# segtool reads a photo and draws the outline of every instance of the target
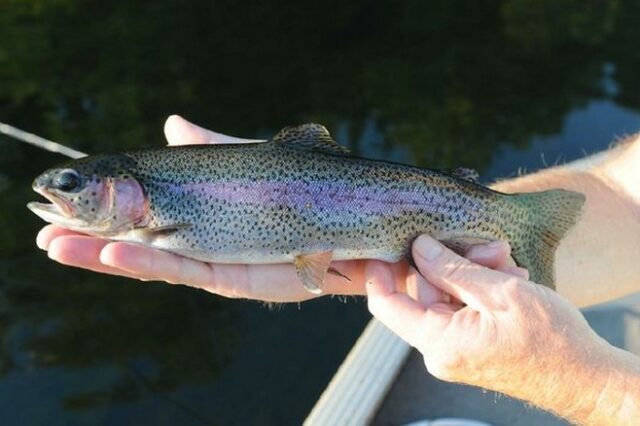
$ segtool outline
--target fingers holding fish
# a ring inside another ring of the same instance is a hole
[[[261,282],[267,277],[273,280],[273,276],[282,275],[263,271],[251,273],[246,265],[230,264],[214,264],[202,262],[156,249],[147,248],[137,244],[116,242],[107,245],[100,254],[100,260],[103,264],[126,271],[132,275],[143,277],[148,280],[163,281],[173,284],[181,284],[205,290],[228,298],[248,298],[259,293]],[[262,299],[269,301],[280,301],[273,293],[273,286],[268,293],[263,291]]]
[[[342,276],[330,274],[326,277],[325,284],[321,295],[311,293],[301,286],[298,275],[293,265],[285,263],[281,264],[250,264],[246,265],[232,264],[210,264],[213,272],[212,282],[202,288],[208,291],[228,297],[256,299],[271,302],[298,302],[328,295],[363,295],[365,292],[364,288],[363,271],[366,261],[353,260],[333,262],[331,267],[350,278],[351,282],[345,280]],[[404,266],[397,264],[389,265],[395,272]]]
[[[97,272],[143,280],[148,280],[148,279],[136,273],[127,271],[106,265],[99,261],[99,257],[102,250],[110,241],[67,230],[54,225],[46,225],[39,233],[36,241],[39,248],[48,252],[48,257],[58,262],[63,264]]]
[[[415,268],[411,267],[406,279],[406,293],[413,299],[419,302],[425,307],[427,307],[435,303],[443,302],[446,303],[450,302],[450,296],[438,288],[429,283]]]
[[[55,239],[62,236],[83,235],[79,233],[62,228],[55,225],[50,224],[42,228],[38,234],[36,238],[36,243],[39,248],[43,250],[47,251],[51,242]]]
[[[106,245],[99,254],[99,259],[102,264],[125,271],[131,275],[149,280],[165,281],[172,284],[183,284],[199,288],[204,288],[210,285],[214,280],[212,268],[210,264],[183,257],[159,250],[145,247],[135,244],[120,242],[113,242]]]
[[[413,292],[414,285],[407,284],[409,294],[401,292],[394,284],[394,277],[384,263],[377,261],[370,261],[365,269],[366,289],[368,300],[368,307],[371,313],[397,335],[416,348],[422,348],[427,341],[433,343],[439,332],[444,329],[451,320],[453,314],[463,306],[456,303],[448,303],[446,293],[434,293],[429,296],[426,292],[413,296],[409,295]],[[418,278],[416,290],[432,287],[424,278]]]
[[[529,273],[527,269],[517,266],[511,256],[511,247],[507,242],[498,240],[490,243],[475,245],[470,248],[465,255],[466,258],[473,262],[483,266],[528,280],[529,278]]]
[[[147,248],[137,244],[116,242],[106,245],[99,255],[100,263],[122,271],[129,276],[140,279],[168,282],[174,284],[182,284],[201,289],[229,298],[250,298],[273,302],[285,302],[305,300],[315,297],[300,287],[295,270],[291,265],[285,264],[262,265],[216,264],[198,261],[156,249]],[[332,286],[332,280],[328,280],[328,285]]]
[[[105,240],[78,234],[73,235],[61,235],[49,241],[47,245],[48,253],[49,258],[65,265],[78,267],[96,272],[141,279],[137,275],[103,264],[99,260],[99,255],[102,250],[109,242]]]
[[[212,132],[209,131],[189,122],[180,116],[178,115],[171,115],[166,120],[164,128],[164,133],[169,145],[178,145],[203,144],[212,143],[213,137]]]
[[[503,241],[496,241],[491,243],[474,245],[470,248],[465,255],[466,258],[473,262],[486,267],[523,277],[528,277],[528,273],[525,269],[517,267],[510,256],[510,247],[508,243]],[[412,267],[407,277],[407,292],[411,297],[427,306],[437,302],[441,302],[450,303],[454,302],[461,306],[463,305],[454,298],[429,282],[415,269]]]
[[[413,246],[413,257],[420,271],[429,282],[477,311],[485,311],[488,307],[501,302],[490,294],[499,282],[503,281],[504,276],[502,272],[486,268],[460,256],[445,247],[438,241],[426,235],[421,235],[415,242]]]
[[[528,270],[515,266],[510,254],[510,247],[508,243],[503,241],[496,241],[491,243],[474,245],[469,249],[465,255],[467,259],[482,266],[500,271],[528,279]],[[410,268],[406,282],[406,291],[408,295],[425,306],[429,306],[436,302],[455,303],[462,307],[461,303],[442,290],[430,283],[414,268]]]
[[[509,266],[516,266],[514,261],[510,256],[511,252],[511,248],[508,242],[499,240],[484,244],[479,244],[471,246],[463,256],[472,261],[492,269],[499,269]]]
[[[417,346],[422,339],[423,329],[423,319],[425,312],[423,305],[406,294],[398,291],[395,285],[395,279],[387,264],[380,261],[369,261],[365,268],[365,273],[368,308],[372,314],[392,331],[413,346]]]
[[[292,266],[287,264],[265,265],[213,264],[193,260],[159,250],[144,247],[137,244],[114,242],[82,234],[52,225],[47,225],[39,232],[37,240],[38,246],[44,250],[49,250],[49,257],[63,264],[108,274],[122,276],[145,281],[164,281],[192,286],[227,297],[236,298],[256,298],[267,301],[284,302],[306,300],[314,297],[300,286],[296,273]],[[327,277],[326,294],[360,294],[365,293],[361,284],[364,261],[335,262],[335,268],[353,278],[355,282],[349,283],[336,276]],[[393,265],[396,270],[402,265]]]

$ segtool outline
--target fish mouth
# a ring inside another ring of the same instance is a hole
[[[48,222],[54,223],[58,223],[63,220],[68,220],[74,218],[75,214],[75,210],[69,202],[41,187],[37,187],[34,185],[33,190],[47,199],[50,203],[36,202],[30,202],[26,205],[30,210],[43,219]]]

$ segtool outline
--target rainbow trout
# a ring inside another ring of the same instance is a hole
[[[374,259],[395,262],[409,257],[411,241],[424,232],[460,251],[472,243],[495,240],[508,240],[517,264],[529,270],[533,281],[554,287],[554,253],[559,241],[577,220],[584,202],[583,194],[562,190],[510,195],[496,192],[478,184],[469,169],[458,169],[450,173],[355,157],[334,141],[322,125],[308,124],[284,129],[268,142],[246,144],[182,146],[86,157],[47,171],[35,179],[33,188],[52,203],[29,202],[28,207],[44,220],[75,231],[110,239],[138,243],[206,262],[259,264],[293,262],[302,283],[309,291],[320,293],[327,272],[342,275],[330,267],[331,260]]]

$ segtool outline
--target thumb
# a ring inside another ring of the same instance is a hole
[[[177,115],[171,115],[166,120],[164,128],[164,133],[169,145],[209,144],[225,144],[242,143],[261,142],[261,140],[255,140],[238,138],[214,132],[201,127],[194,124]]]
[[[209,131],[193,124],[178,115],[172,115],[167,118],[164,127],[164,133],[169,145],[178,145],[201,144],[210,143],[211,136]]]
[[[476,264],[458,255],[431,237],[422,234],[414,243],[412,252],[414,260],[421,273],[430,283],[453,296],[475,310],[482,311],[489,309],[496,309],[496,303],[501,304],[500,296],[501,292],[497,290],[501,283],[514,279],[514,277]]]

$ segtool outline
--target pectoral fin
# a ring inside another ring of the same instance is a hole
[[[332,251],[326,251],[310,254],[302,254],[295,257],[293,262],[298,276],[307,290],[314,294],[321,294],[325,278],[329,270],[332,257]]]
[[[328,269],[328,273],[333,275],[338,276],[345,279],[350,282],[352,282],[352,280],[350,278],[339,271],[332,267],[331,267]]]

